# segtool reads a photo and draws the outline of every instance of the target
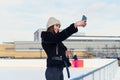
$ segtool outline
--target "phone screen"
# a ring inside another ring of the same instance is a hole
[[[82,17],[82,21],[87,21],[87,18],[84,14]]]

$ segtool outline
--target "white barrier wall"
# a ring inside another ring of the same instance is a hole
[[[83,62],[84,68],[93,68],[100,67],[111,62],[115,60],[116,59],[83,59]]]
[[[0,76],[2,80],[45,80],[45,75],[46,63],[46,59],[0,59]],[[93,73],[89,79],[83,79],[85,80],[111,80],[114,76],[116,72],[117,68],[117,61],[113,64],[106,67],[105,68],[98,71],[98,70],[96,70],[98,68],[114,61],[114,59],[81,59],[79,60],[83,62],[83,66],[79,68],[70,68],[71,78],[74,78],[70,80],[78,80],[80,79],[75,79],[78,77],[82,75],[84,75],[88,73],[92,73],[92,71],[93,71]],[[64,71],[65,80],[67,80],[67,76],[66,69],[64,69],[63,73]],[[97,74],[95,73],[94,72],[96,71],[97,71]],[[88,78],[87,75],[86,78]],[[97,78],[96,76],[97,75]],[[94,79],[93,78],[94,76]]]
[[[45,69],[46,65],[46,59],[0,59],[0,67],[42,67],[43,68],[44,67]]]
[[[46,68],[46,59],[1,59],[0,62],[0,67],[39,67]],[[83,68],[94,68],[102,66],[114,60],[115,59],[79,59],[83,61]]]
[[[110,80],[114,79],[116,73],[118,68],[118,60],[114,59],[85,59],[84,62],[84,67],[91,67],[89,68],[94,67],[93,69],[95,69],[87,72],[88,73],[86,73],[73,78],[70,80],[84,80],[82,79],[87,80]]]

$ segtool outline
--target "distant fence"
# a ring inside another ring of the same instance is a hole
[[[70,80],[112,80],[114,77],[118,67],[118,60],[114,60],[110,62],[103,66],[89,72],[85,74],[84,74]]]

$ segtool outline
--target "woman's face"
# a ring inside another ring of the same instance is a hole
[[[54,27],[55,34],[56,33],[58,33],[60,28],[60,25],[59,24],[55,24]]]

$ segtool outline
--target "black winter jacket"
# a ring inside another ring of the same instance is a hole
[[[65,52],[67,49],[63,43],[61,42],[67,39],[69,37],[74,33],[78,31],[78,29],[74,27],[74,24],[71,24],[70,26],[58,33],[54,34],[50,32],[43,31],[41,34],[42,42],[42,46],[46,53],[48,58],[47,59],[47,67],[62,67],[63,66],[64,68],[64,62],[62,61],[56,61],[52,60],[52,57],[56,56],[60,56],[58,57],[62,56],[63,60],[66,60],[66,56]],[[56,46],[58,46],[57,48],[58,54],[56,51]]]

